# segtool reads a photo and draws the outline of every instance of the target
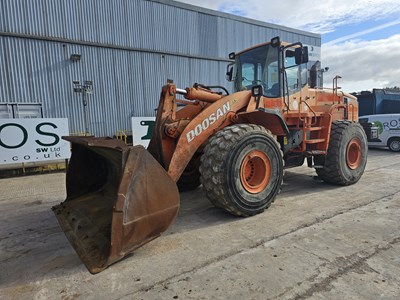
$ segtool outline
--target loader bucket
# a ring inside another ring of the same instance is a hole
[[[67,198],[64,202],[52,208],[62,229],[80,258],[91,273],[99,273],[111,264],[121,259],[134,250],[157,237],[168,228],[176,216],[179,208],[179,193],[175,183],[160,164],[154,159],[150,153],[141,146],[128,147],[121,141],[105,138],[81,137],[64,137],[64,139],[70,141],[72,145],[72,154],[66,177]]]

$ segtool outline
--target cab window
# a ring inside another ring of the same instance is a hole
[[[284,63],[286,75],[286,83],[287,81],[285,88],[286,93],[290,95],[295,93],[299,91],[300,90],[299,83],[298,75],[299,73],[299,67],[295,62],[294,50],[288,48],[285,52],[285,59]]]
[[[264,45],[240,54],[236,59],[237,75],[235,78],[235,91],[249,90],[256,85],[262,85],[264,89],[264,96],[274,98],[279,97],[281,93],[280,90],[280,81],[278,59],[278,49],[273,48],[269,45]]]
[[[296,65],[295,60],[295,54],[294,49],[287,49],[285,52],[284,68],[285,66],[286,77],[287,83],[285,87],[285,93],[290,95],[299,92],[301,88],[305,86],[307,83],[308,78],[306,64],[300,65]]]
[[[242,67],[242,85],[246,86],[246,88],[251,88],[252,85],[257,85],[257,82],[261,82],[262,72],[262,67],[260,63],[244,63]]]

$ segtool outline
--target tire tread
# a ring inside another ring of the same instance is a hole
[[[224,162],[225,157],[233,145],[234,145],[241,140],[243,136],[253,132],[266,134],[272,137],[278,148],[280,150],[280,145],[272,136],[270,131],[261,126],[252,124],[239,124],[224,128],[211,137],[204,150],[204,154],[201,158],[201,162],[199,170],[201,175],[200,179],[206,192],[206,194],[210,201],[217,207],[219,207],[236,216],[250,216],[260,213],[270,206],[275,199],[275,197],[261,210],[259,210],[244,212],[238,209],[232,202],[224,191],[223,185],[224,171],[222,167]],[[283,154],[281,150],[280,151],[283,163]],[[280,189],[283,181],[283,177],[279,189]]]
[[[339,185],[350,185],[356,182],[349,181],[345,178],[341,169],[341,165],[345,163],[340,161],[340,146],[342,145],[343,141],[344,132],[351,126],[355,126],[365,135],[364,131],[359,123],[352,122],[346,120],[336,121],[332,123],[328,153],[325,159],[325,163],[324,168],[316,169],[317,174],[323,181],[334,184]]]

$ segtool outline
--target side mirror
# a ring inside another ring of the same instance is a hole
[[[227,66],[227,68],[226,77],[227,81],[231,82],[234,81],[234,75],[233,77],[234,69],[234,63],[232,63]]]
[[[308,47],[306,46],[304,47],[295,48],[295,63],[298,65],[305,63],[308,63],[309,59],[308,52]]]

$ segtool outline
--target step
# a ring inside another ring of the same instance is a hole
[[[321,143],[326,141],[326,139],[322,139],[324,138],[320,139],[314,139],[306,140],[304,141],[308,144],[314,144]]]
[[[324,167],[324,165],[313,165],[312,167],[316,169],[323,169]]]
[[[315,156],[316,155],[326,155],[327,153],[327,151],[319,150],[311,150],[304,152],[309,155]]]
[[[324,129],[326,127],[305,127],[305,130],[308,131],[319,131]]]

